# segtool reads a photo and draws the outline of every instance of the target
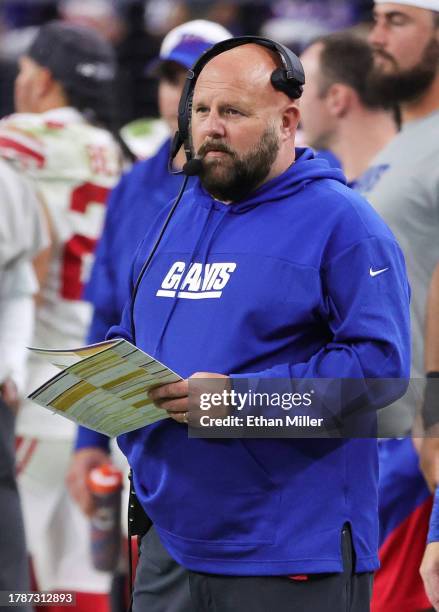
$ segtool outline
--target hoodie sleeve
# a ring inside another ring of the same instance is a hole
[[[332,334],[332,339],[307,361],[299,363],[284,363],[260,372],[231,374],[231,378],[340,379],[399,379],[401,383],[391,385],[391,394],[384,386],[374,385],[372,397],[368,393],[368,401],[381,405],[390,403],[404,394],[407,386],[410,368],[410,344],[409,289],[402,252],[395,241],[385,238],[369,237],[354,244],[326,263],[322,269],[322,290],[327,324]]]
[[[117,338],[122,338],[134,344],[130,329],[131,327],[131,298],[126,304],[123,311],[122,316],[120,323],[111,327],[106,336],[106,340]]]

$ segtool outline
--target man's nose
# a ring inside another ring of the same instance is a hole
[[[386,28],[384,24],[377,22],[372,26],[368,36],[368,41],[371,46],[375,49],[380,48],[385,48],[387,41],[387,37]]]
[[[224,122],[221,117],[217,112],[212,110],[203,125],[204,131],[204,135],[213,138],[225,137],[225,127]]]

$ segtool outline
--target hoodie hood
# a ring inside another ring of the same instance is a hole
[[[312,149],[308,148],[296,148],[296,155],[295,162],[284,172],[278,176],[264,183],[246,198],[229,204],[225,204],[213,198],[203,187],[200,180],[197,181],[195,188],[202,204],[206,206],[212,206],[212,201],[215,208],[226,206],[232,214],[240,214],[263,203],[275,201],[290,197],[306,186],[309,182],[326,179],[331,179],[345,185],[346,181],[344,174],[340,169],[331,167],[325,159],[316,157]]]

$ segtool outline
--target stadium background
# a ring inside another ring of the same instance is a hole
[[[373,2],[368,0],[254,0],[137,0],[0,0],[0,117],[13,112],[13,82],[16,72],[17,57],[27,48],[37,26],[57,18],[87,24],[99,30],[115,46],[120,70],[118,80],[116,114],[115,121],[121,126],[140,118],[157,116],[156,93],[156,81],[145,74],[145,67],[151,59],[157,56],[161,41],[168,31],[180,23],[193,19],[201,18],[215,21],[223,25],[235,35],[267,35],[299,51],[315,36],[344,28],[351,25],[370,20]]]

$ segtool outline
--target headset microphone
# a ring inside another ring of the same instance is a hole
[[[182,169],[184,174],[187,176],[195,176],[201,174],[203,167],[202,163],[201,158],[195,156],[195,157],[189,160],[184,164]]]

